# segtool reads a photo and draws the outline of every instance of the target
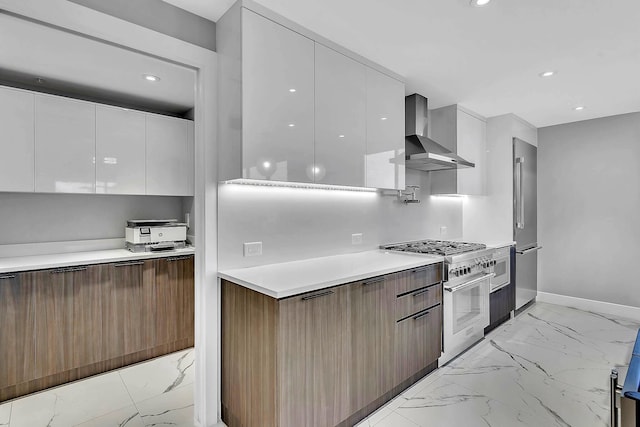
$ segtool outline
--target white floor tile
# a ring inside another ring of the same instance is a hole
[[[122,369],[119,372],[134,402],[140,402],[163,394],[184,386],[193,384],[194,380],[194,350],[190,349],[158,358],[148,362]]]
[[[380,427],[419,427],[419,425],[415,423],[404,417],[396,412],[391,412],[391,413],[374,424],[372,422],[371,426]]]
[[[12,403],[6,403],[1,405],[0,406],[0,426],[9,426],[10,418],[11,417]]]
[[[58,427],[70,427],[134,404],[117,372],[113,372],[97,376],[56,388],[20,399],[13,401],[10,427],[33,427],[37,426]]]
[[[181,387],[161,395],[135,404],[138,408],[141,418],[145,426],[158,426],[167,425],[185,427],[190,427],[194,425],[193,387]]]
[[[87,422],[77,425],[77,427],[145,427],[135,405],[130,406],[108,414],[93,419]]]

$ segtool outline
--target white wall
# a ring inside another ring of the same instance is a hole
[[[544,248],[539,253],[539,291],[600,301],[640,307],[640,296],[636,267],[640,254],[640,223],[637,218],[640,207],[640,112],[543,128],[539,129],[538,170],[538,238]]]
[[[538,140],[537,129],[531,125],[513,114],[508,114],[487,119],[487,159],[486,168],[487,196],[469,196],[465,198],[463,212],[463,234],[464,240],[491,243],[501,243],[513,241],[513,197],[512,138],[516,137],[537,146]]]
[[[120,238],[124,238],[124,231],[127,219],[162,219],[175,218],[180,220],[184,217],[182,197],[66,194],[0,193],[0,245],[13,244]]]
[[[430,181],[427,173],[407,169],[407,184],[421,185],[420,196],[422,203],[406,205],[398,202],[395,192],[373,193],[252,186],[233,184],[221,184],[218,192],[219,244],[219,266],[221,270],[235,268],[374,249],[385,243],[440,237],[440,226],[447,226],[447,235],[443,238],[460,238],[462,234],[462,201],[458,198],[429,198]],[[263,241],[263,255],[258,257],[243,257],[243,242]],[[363,245],[351,245],[351,233],[363,233]]]

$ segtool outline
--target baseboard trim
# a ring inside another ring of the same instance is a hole
[[[576,308],[582,310],[618,316],[637,321],[640,321],[640,307],[636,307],[581,298],[539,291],[537,294],[537,301],[566,306]]]

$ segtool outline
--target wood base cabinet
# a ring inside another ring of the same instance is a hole
[[[435,368],[442,347],[441,277],[442,263],[430,268],[441,273],[432,275],[432,270],[419,269],[386,275],[278,300],[222,279],[222,419],[230,427],[316,427],[351,426]],[[397,315],[413,303],[418,308],[406,318],[398,320]]]
[[[193,256],[187,256],[63,268],[0,275],[0,401],[9,399],[193,346],[194,340],[194,295]]]

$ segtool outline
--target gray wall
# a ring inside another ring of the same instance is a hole
[[[235,268],[374,249],[384,243],[440,237],[440,226],[447,226],[446,238],[460,238],[462,234],[462,200],[458,198],[429,198],[429,174],[407,169],[407,184],[417,184],[421,186],[421,203],[408,205],[398,202],[395,192],[375,193],[266,187],[220,183],[218,204],[219,234],[219,270]],[[263,241],[263,255],[256,257],[243,257],[243,242]],[[363,245],[351,245],[351,233],[363,233]]]
[[[183,201],[182,197],[62,194],[0,193],[0,245],[12,244],[119,238],[123,238],[127,219],[168,218],[183,219]]]
[[[640,112],[555,126],[539,129],[538,158],[539,241],[544,247],[539,256],[540,264],[539,291],[639,307],[640,297],[636,267],[640,254],[640,222],[637,217],[640,210]]]

